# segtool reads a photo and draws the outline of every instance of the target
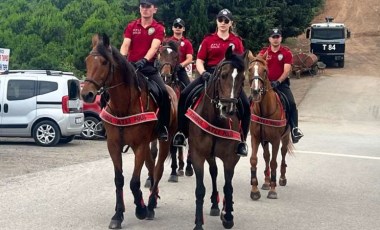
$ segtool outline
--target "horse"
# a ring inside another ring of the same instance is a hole
[[[179,43],[175,41],[169,39],[165,39],[162,43],[158,53],[157,64],[160,73],[165,83],[169,86],[175,91],[178,98],[179,98],[181,92],[186,86],[178,79],[177,74],[177,69],[176,69],[180,62],[180,58]],[[178,176],[184,176],[182,175],[193,176],[193,169],[191,164],[190,149],[187,157],[185,173],[184,171],[184,165],[185,167],[184,159],[183,148],[178,148],[178,165],[176,160],[177,152],[177,147],[171,145],[170,150],[172,162],[171,166],[172,170],[170,176],[168,180],[170,182],[178,182]],[[156,148],[157,142],[155,141],[151,143],[151,151],[155,159],[156,152],[157,146]],[[147,185],[150,183],[146,183],[146,187]]]
[[[234,223],[232,212],[233,210],[233,194],[232,180],[234,173],[234,169],[240,158],[236,153],[238,143],[241,141],[241,129],[237,109],[238,98],[242,90],[245,77],[244,73],[246,66],[242,55],[238,55],[232,52],[232,47],[230,46],[225,53],[225,57],[217,66],[212,76],[204,88],[196,102],[192,107],[187,110],[186,115],[190,119],[189,130],[189,145],[192,150],[191,155],[196,178],[196,187],[195,191],[196,197],[195,230],[203,229],[203,207],[205,192],[205,188],[203,180],[204,176],[204,164],[206,160],[210,166],[209,170],[211,175],[212,183],[211,209],[210,216],[220,216],[224,227],[229,229],[233,227]],[[218,172],[216,161],[216,157],[220,158],[223,162],[225,179],[223,208],[221,213],[218,206],[219,198],[216,181]]]
[[[84,101],[88,102],[92,102],[99,91],[106,91],[109,95],[109,100],[106,107],[102,111],[100,115],[103,120],[107,136],[107,147],[114,166],[115,176],[114,180],[116,188],[116,202],[115,213],[110,222],[109,228],[114,229],[121,228],[121,224],[124,218],[125,207],[123,197],[123,193],[124,179],[122,165],[122,151],[124,146],[127,145],[132,148],[135,156],[135,162],[132,177],[130,183],[130,188],[134,196],[135,210],[135,216],[139,219],[154,219],[157,200],[159,196],[158,185],[163,173],[165,160],[168,156],[170,144],[177,127],[176,113],[177,103],[177,98],[173,90],[169,87],[167,87],[168,92],[171,99],[171,107],[169,133],[169,141],[160,141],[160,146],[158,160],[156,166],[150,154],[149,143],[159,137],[156,131],[157,119],[157,114],[158,107],[150,94],[146,77],[135,68],[116,48],[110,45],[110,41],[107,35],[101,35],[95,34],[92,39],[92,50],[86,58],[86,77],[84,85],[81,91],[81,95]],[[148,169],[150,178],[153,178],[150,190],[151,191],[147,205],[145,205],[142,192],[140,188],[140,181],[141,171],[144,161]]]
[[[287,121],[284,109],[278,95],[272,88],[268,76],[268,70],[266,61],[266,57],[256,56],[249,52],[248,57],[249,66],[246,74],[250,82],[251,118],[250,130],[251,136],[252,154],[250,159],[251,169],[251,183],[252,187],[250,196],[252,200],[258,200],[261,196],[258,186],[258,182],[256,174],[258,160],[257,156],[259,145],[262,145],[264,152],[263,154],[266,164],[264,173],[265,177],[265,182],[262,187],[263,190],[269,190],[267,198],[272,199],[277,199],[276,184],[277,156],[281,141],[281,150],[282,159],[281,166],[281,173],[279,183],[281,186],[285,186],[287,182],[285,174],[287,165],[285,159],[287,152],[292,153],[293,145],[290,139],[290,127]],[[272,147],[272,152],[269,151],[269,142]]]

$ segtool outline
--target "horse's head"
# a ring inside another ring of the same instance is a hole
[[[94,102],[96,95],[101,90],[107,90],[115,85],[113,76],[116,68],[121,70],[118,72],[127,72],[126,69],[127,68],[125,59],[119,52],[116,48],[110,45],[110,41],[108,36],[104,34],[103,35],[95,34],[92,38],[92,49],[89,54],[86,58],[86,77],[85,82],[81,91],[81,96],[85,102]]]
[[[245,71],[245,67],[244,60],[243,56],[238,55],[232,52],[232,47],[230,46],[227,50],[224,59],[220,62],[215,70],[213,80],[215,82],[215,86],[216,94],[214,99],[217,104],[217,108],[219,108],[221,116],[225,117],[233,115],[236,111],[236,104],[238,103],[238,99],[243,88],[245,77],[244,73]]]
[[[270,83],[267,76],[267,64],[265,58],[260,56],[255,56],[249,51],[248,55],[245,57],[246,61],[247,69],[246,75],[248,75],[249,83],[250,81],[251,99],[256,102],[257,102],[261,101],[262,97],[266,92],[267,88],[268,88]]]
[[[174,81],[174,79],[176,71],[176,67],[179,63],[179,43],[171,40],[165,40],[159,50],[159,54],[157,59],[159,67],[159,71],[165,83],[169,85]]]

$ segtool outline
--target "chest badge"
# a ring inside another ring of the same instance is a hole
[[[232,46],[232,50],[235,50],[235,44],[231,43],[230,42],[229,46]]]
[[[182,40],[180,45],[183,46],[185,45],[185,42],[183,41]]]
[[[278,59],[280,62],[283,58],[283,55],[281,54],[278,55]]]
[[[148,29],[148,35],[152,35],[155,31],[155,28],[152,27]]]

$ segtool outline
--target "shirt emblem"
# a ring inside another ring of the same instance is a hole
[[[278,55],[278,59],[280,62],[283,58],[283,55],[281,54]]]
[[[182,40],[180,45],[183,46],[185,45],[185,42],[183,41]]]
[[[220,44],[218,43],[215,43],[211,44],[211,46],[212,49],[216,49],[220,48]]]
[[[235,44],[231,43],[230,42],[229,46],[232,46],[232,50],[235,50]]]
[[[155,28],[152,27],[148,29],[148,35],[152,35],[155,31]]]

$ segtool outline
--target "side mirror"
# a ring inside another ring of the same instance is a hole
[[[305,34],[306,32],[306,38],[309,39],[310,39],[310,35],[311,29],[309,28],[307,28]]]
[[[351,36],[351,31],[347,29],[347,38],[348,40]]]

